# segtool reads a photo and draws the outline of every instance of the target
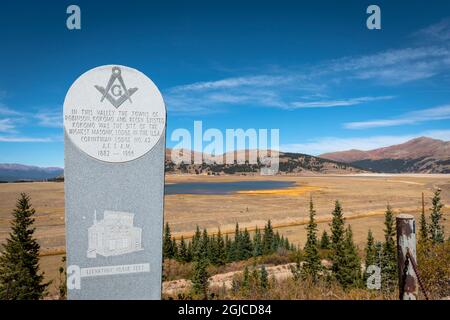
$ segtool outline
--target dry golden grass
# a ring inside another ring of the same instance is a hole
[[[277,230],[296,244],[304,245],[306,233],[304,225],[307,221],[309,196],[313,195],[320,231],[327,230],[335,200],[339,199],[343,205],[345,216],[353,228],[355,241],[360,247],[364,246],[368,228],[372,229],[376,240],[383,240],[383,214],[388,201],[396,213],[411,213],[417,217],[420,212],[421,192],[425,193],[427,208],[431,206],[430,199],[436,187],[443,189],[442,198],[444,203],[450,204],[450,175],[407,175],[391,176],[371,175],[349,176],[273,176],[204,176],[186,175],[184,176],[166,176],[166,183],[205,181],[214,182],[251,180],[279,180],[292,181],[296,183],[294,188],[261,192],[244,192],[225,195],[169,195],[165,197],[165,220],[170,223],[175,236],[189,237],[197,225],[213,233],[220,227],[223,233],[233,233],[236,222],[250,230],[254,230],[255,226],[263,227],[269,218]],[[57,279],[61,258],[65,251],[64,220],[64,183],[45,182],[38,183],[0,184],[0,244],[8,236],[11,213],[20,192],[28,192],[36,212],[36,235],[42,247],[42,258],[41,265],[48,279]],[[445,224],[447,236],[450,229],[449,207],[444,210],[447,217]]]

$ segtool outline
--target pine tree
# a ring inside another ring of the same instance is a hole
[[[201,248],[201,232],[199,227],[197,224],[196,229],[196,231],[192,239],[191,250],[192,260],[195,261],[199,259],[200,258]]]
[[[30,198],[23,192],[17,201],[16,208],[13,212],[13,220],[11,224],[11,231],[0,255],[0,300],[34,300],[41,299],[47,294],[46,290],[50,282],[44,283],[44,274],[39,272],[39,254],[40,246],[33,236],[35,229],[33,226],[35,210],[31,207]]]
[[[425,211],[424,193],[422,193],[422,210],[419,223],[419,244],[423,244],[422,245],[426,243],[428,239],[428,228],[426,220]]]
[[[186,262],[191,262],[193,259],[193,250],[192,241],[191,241],[187,243],[187,249],[186,258]]]
[[[367,239],[367,243],[365,249],[365,266],[366,270],[370,265],[376,265],[376,255],[377,255],[374,238],[372,232],[369,228]],[[364,279],[367,280],[367,273],[364,273]]]
[[[209,277],[207,269],[208,262],[204,256],[200,256],[198,260],[194,262],[193,266],[192,285],[192,290],[194,294],[202,297],[202,299],[207,300],[208,296],[208,287],[209,283],[208,279]]]
[[[381,281],[383,290],[390,291],[394,289],[398,282],[397,259],[396,246],[394,238],[395,238],[396,232],[394,225],[394,216],[391,208],[388,204],[385,216],[385,221],[384,223],[385,227],[384,231],[385,241],[383,245],[383,252],[381,270]]]
[[[172,238],[172,242],[173,254],[173,258],[178,260],[178,246],[175,238]]]
[[[164,259],[168,259],[173,258],[174,254],[174,250],[173,245],[170,228],[168,223],[166,221],[165,229],[164,227],[163,247],[163,255]]]
[[[227,233],[225,236],[225,249],[226,261],[228,262],[232,262],[234,257],[233,258],[234,254],[233,247],[233,243]]]
[[[220,266],[225,264],[226,262],[226,252],[225,243],[220,229],[218,230],[217,241],[217,265],[219,265]]]
[[[253,249],[251,240],[250,235],[247,229],[245,228],[241,235],[241,241],[239,250],[240,250],[241,259],[243,259],[244,260],[249,258],[252,257]]]
[[[320,248],[323,249],[329,249],[331,248],[331,244],[330,239],[327,232],[324,230],[321,237],[320,244]]]
[[[58,270],[59,274],[59,283],[58,287],[59,295],[58,299],[61,300],[66,300],[67,298],[67,273],[64,267],[62,266],[60,266]],[[63,256],[61,259],[61,263],[64,265],[66,265],[66,256]]]
[[[260,286],[260,274],[257,269],[255,265],[253,266],[253,270],[250,277],[250,287],[257,288]]]
[[[340,205],[339,201],[335,201],[335,208],[332,214],[332,222],[330,226],[331,230],[332,250],[332,258],[331,256],[332,264],[332,271],[335,277],[339,282],[343,281],[342,269],[345,262],[345,251],[344,238],[345,234],[344,229],[344,219],[341,205]]]
[[[443,208],[443,204],[441,202],[441,196],[440,198],[441,189],[437,189],[432,200],[432,205],[430,219],[429,231],[432,244],[440,243],[444,243],[444,228],[441,223],[441,219],[443,219],[441,209]]]
[[[345,233],[345,238],[344,243],[345,253],[343,263],[340,270],[338,280],[344,288],[357,287],[361,285],[361,268],[360,259],[358,255],[357,248],[353,241],[353,235],[352,230],[349,224]]]
[[[273,229],[270,220],[269,219],[266,225],[265,225],[263,237],[263,254],[266,255],[272,253],[272,247],[274,235]]]
[[[241,244],[241,236],[240,232],[239,225],[237,222],[235,228],[234,240],[231,244],[231,261],[237,261],[241,260],[241,254],[240,250]]]
[[[317,280],[319,271],[321,270],[321,261],[319,255],[318,249],[317,230],[317,224],[315,221],[315,212],[313,204],[312,198],[310,199],[309,220],[308,224],[306,228],[307,232],[307,240],[304,249],[304,255],[305,259],[303,269],[305,277],[310,277],[314,282]]]
[[[261,233],[258,227],[256,227],[255,232],[253,239],[253,257],[260,256],[263,254],[263,249]]]
[[[281,240],[281,238],[279,232],[277,231],[274,235],[272,242],[271,251],[273,252],[277,251],[280,246]]]
[[[382,264],[383,256],[383,243],[380,241],[376,241],[375,244],[375,265],[381,268]]]
[[[268,279],[268,273],[264,265],[262,265],[260,270],[260,274],[259,281],[260,288],[265,289],[267,289],[269,284]]]
[[[210,263],[209,250],[209,237],[207,231],[207,229],[204,229],[202,235],[199,248],[200,251],[199,255],[200,257],[204,257],[207,261],[207,263]]]
[[[188,262],[188,250],[183,236],[181,236],[181,237],[178,248],[178,260],[182,262]]]
[[[250,275],[249,271],[248,266],[245,266],[243,273],[242,288],[247,289],[249,288],[249,281]]]
[[[284,248],[287,250],[291,250],[291,246],[289,241],[287,237],[284,239]]]

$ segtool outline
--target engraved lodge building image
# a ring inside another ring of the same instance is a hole
[[[133,226],[134,213],[105,210],[103,220],[97,221],[96,212],[94,214],[94,223],[88,230],[88,245],[87,258],[96,258],[97,254],[105,257],[114,256],[130,253],[142,250],[142,229]]]

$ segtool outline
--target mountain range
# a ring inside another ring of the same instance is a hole
[[[196,156],[201,160],[201,154],[190,150],[174,149],[176,150],[166,149],[166,173],[180,174],[206,174],[210,175],[225,174],[252,174],[259,173],[261,169],[265,167],[264,163],[264,157],[260,157],[259,153],[256,150],[256,164],[249,160],[250,150],[236,151],[215,156],[209,155],[203,155],[203,164],[194,164],[194,160]],[[367,172],[367,170],[361,169],[354,165],[350,164],[299,153],[292,153],[278,152],[279,156],[279,174],[343,174]],[[175,163],[172,158],[172,153],[176,156],[180,157],[185,155],[186,159],[180,163]],[[268,150],[268,156],[275,155],[275,151]],[[224,159],[235,159],[234,163],[230,163]],[[237,161],[238,158],[244,159],[242,164]]]
[[[321,158],[347,163],[370,171],[390,173],[450,173],[450,142],[426,137],[419,137],[401,144],[365,151],[352,149],[352,150],[321,154]]]
[[[20,164],[0,164],[0,181],[4,182],[8,182],[22,180],[30,180],[37,181],[53,179],[58,177],[62,175],[64,170],[58,167],[43,167],[31,166]]]
[[[317,157],[305,154],[279,152],[279,174],[343,174],[369,172],[400,173],[450,173],[450,142],[424,137],[420,137],[401,144],[365,151],[355,149],[344,151],[323,154]],[[194,157],[202,157],[199,153],[188,150],[174,150],[180,156],[187,153],[187,161],[177,164],[171,160],[172,149],[166,149],[166,160],[165,164],[166,172],[170,174],[178,174],[182,173],[195,174],[251,174],[258,173],[263,166],[261,162],[253,164],[246,163],[218,164],[226,158],[233,155],[236,160],[239,156],[249,161],[249,150],[238,151],[216,156],[209,155],[203,156],[203,164],[193,164]],[[38,181],[56,179],[62,179],[63,169],[56,167],[49,167],[45,168],[18,164],[0,164],[0,182],[6,182],[28,180]],[[275,151],[269,151],[269,155]]]

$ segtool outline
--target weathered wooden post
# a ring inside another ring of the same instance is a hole
[[[400,300],[418,300],[418,281],[417,274],[415,273],[413,264],[416,262],[416,231],[415,220],[412,215],[401,214],[396,217],[397,242],[398,264],[399,288],[399,296]],[[410,258],[414,259],[412,262]]]

